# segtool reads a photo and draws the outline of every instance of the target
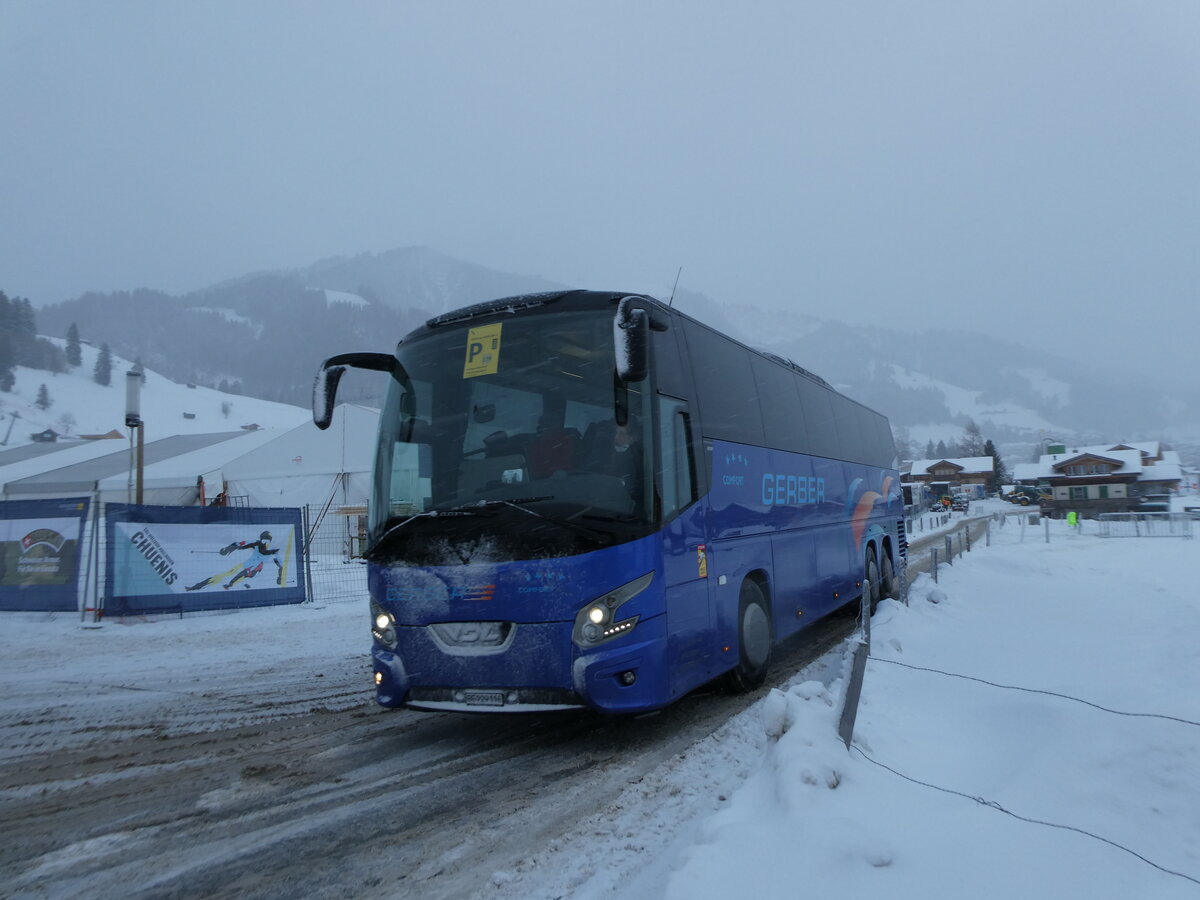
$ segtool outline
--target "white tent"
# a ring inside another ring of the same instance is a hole
[[[352,404],[342,404],[335,408],[330,429],[321,432],[311,421],[290,430],[266,444],[228,463],[224,468],[227,492],[236,502],[243,496],[248,506],[310,506],[314,516],[326,510],[332,513],[366,510],[379,416],[378,410]],[[351,524],[344,518],[339,522],[329,519],[321,533],[346,538]]]

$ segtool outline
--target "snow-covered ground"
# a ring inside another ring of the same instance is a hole
[[[830,896],[907,898],[1179,898],[1200,896],[1200,670],[1194,665],[1199,601],[1191,575],[1200,563],[1200,541],[1171,538],[1099,538],[1092,522],[1075,531],[1053,521],[1047,543],[1045,528],[995,527],[990,542],[941,570],[937,586],[925,575],[914,580],[908,607],[887,600],[877,613],[853,745],[848,751],[836,734],[843,680],[803,673],[637,783],[597,785],[594,813],[547,845],[533,844],[510,867],[490,872],[488,898],[615,897],[705,898]],[[0,615],[0,721],[44,717],[47,747],[67,747],[77,737],[53,733],[56,721],[105,727],[107,692],[80,691],[81,684],[120,685],[138,703],[162,702],[160,693],[242,681],[255,709],[268,708],[274,690],[285,708],[288,682],[269,673],[314,677],[348,654],[366,653],[365,610],[358,602],[246,611],[81,630],[76,617],[11,613]],[[212,713],[214,722],[253,715],[250,703]],[[407,896],[385,879],[372,887],[370,897]]]

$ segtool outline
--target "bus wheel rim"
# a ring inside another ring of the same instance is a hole
[[[753,668],[757,668],[765,662],[770,652],[770,632],[768,619],[765,609],[759,603],[749,603],[745,609],[742,626],[743,634],[743,643],[747,663]]]

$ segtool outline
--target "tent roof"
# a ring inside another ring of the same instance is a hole
[[[224,468],[232,460],[276,438],[288,429],[262,429],[254,432],[236,432],[231,439],[188,450],[160,460],[154,464],[146,463],[143,470],[143,484],[145,488],[169,487],[189,485],[195,485],[198,477],[203,477],[207,483],[215,483],[218,487],[210,489],[210,495],[219,492]],[[120,489],[128,482],[128,465],[119,472],[101,480],[98,487],[102,490]]]
[[[309,421],[286,432],[260,447],[237,458],[224,467],[225,477],[230,480],[244,480],[266,478],[284,478],[292,476],[335,475],[343,473],[369,472],[373,466],[379,417],[379,410],[353,404],[342,404],[335,407],[330,428],[323,432]]]
[[[124,455],[128,458],[128,445],[104,440],[73,442],[68,444],[56,443],[32,443],[0,454],[0,489],[5,489],[5,485],[81,462],[112,454],[116,448],[124,447]],[[43,452],[29,453],[36,448]]]
[[[127,476],[130,464],[130,452],[126,448],[113,453],[109,444],[107,454],[89,458],[8,482],[3,489],[6,495],[35,495],[45,493],[58,494],[72,492],[89,493],[96,489],[99,482],[117,475]],[[144,466],[148,467],[158,462],[203,448],[244,436],[247,432],[236,431],[204,434],[176,435],[148,443],[144,449]]]

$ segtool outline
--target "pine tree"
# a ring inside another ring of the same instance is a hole
[[[11,391],[15,383],[15,362],[8,333],[0,329],[0,391],[7,392]],[[4,294],[0,293],[0,299]]]
[[[988,439],[984,446],[984,454],[993,457],[993,472],[989,484],[989,490],[993,492],[999,492],[1002,485],[1010,483],[1010,478],[1002,459],[992,441]]]
[[[98,384],[105,386],[111,385],[112,365],[112,359],[110,350],[107,343],[102,343],[93,372],[93,380]]]
[[[925,459],[931,459],[935,457],[936,449],[932,439],[928,439],[925,451]]]
[[[942,440],[938,440],[933,458],[942,459],[948,458],[949,456],[945,442]]]
[[[76,323],[72,322],[68,328],[66,350],[66,358],[68,365],[75,367],[80,366],[82,362],[81,345],[79,331]]]
[[[39,409],[46,410],[53,404],[48,392],[47,386],[43,383],[39,387],[35,404]]]
[[[10,300],[10,333],[12,340],[12,350],[17,364],[35,367],[39,365],[36,348],[34,346],[36,339],[36,318],[30,301],[26,298],[15,297]]]
[[[969,419],[964,428],[964,436],[961,442],[959,455],[963,457],[979,457],[985,455],[985,443],[979,427],[974,421]]]

